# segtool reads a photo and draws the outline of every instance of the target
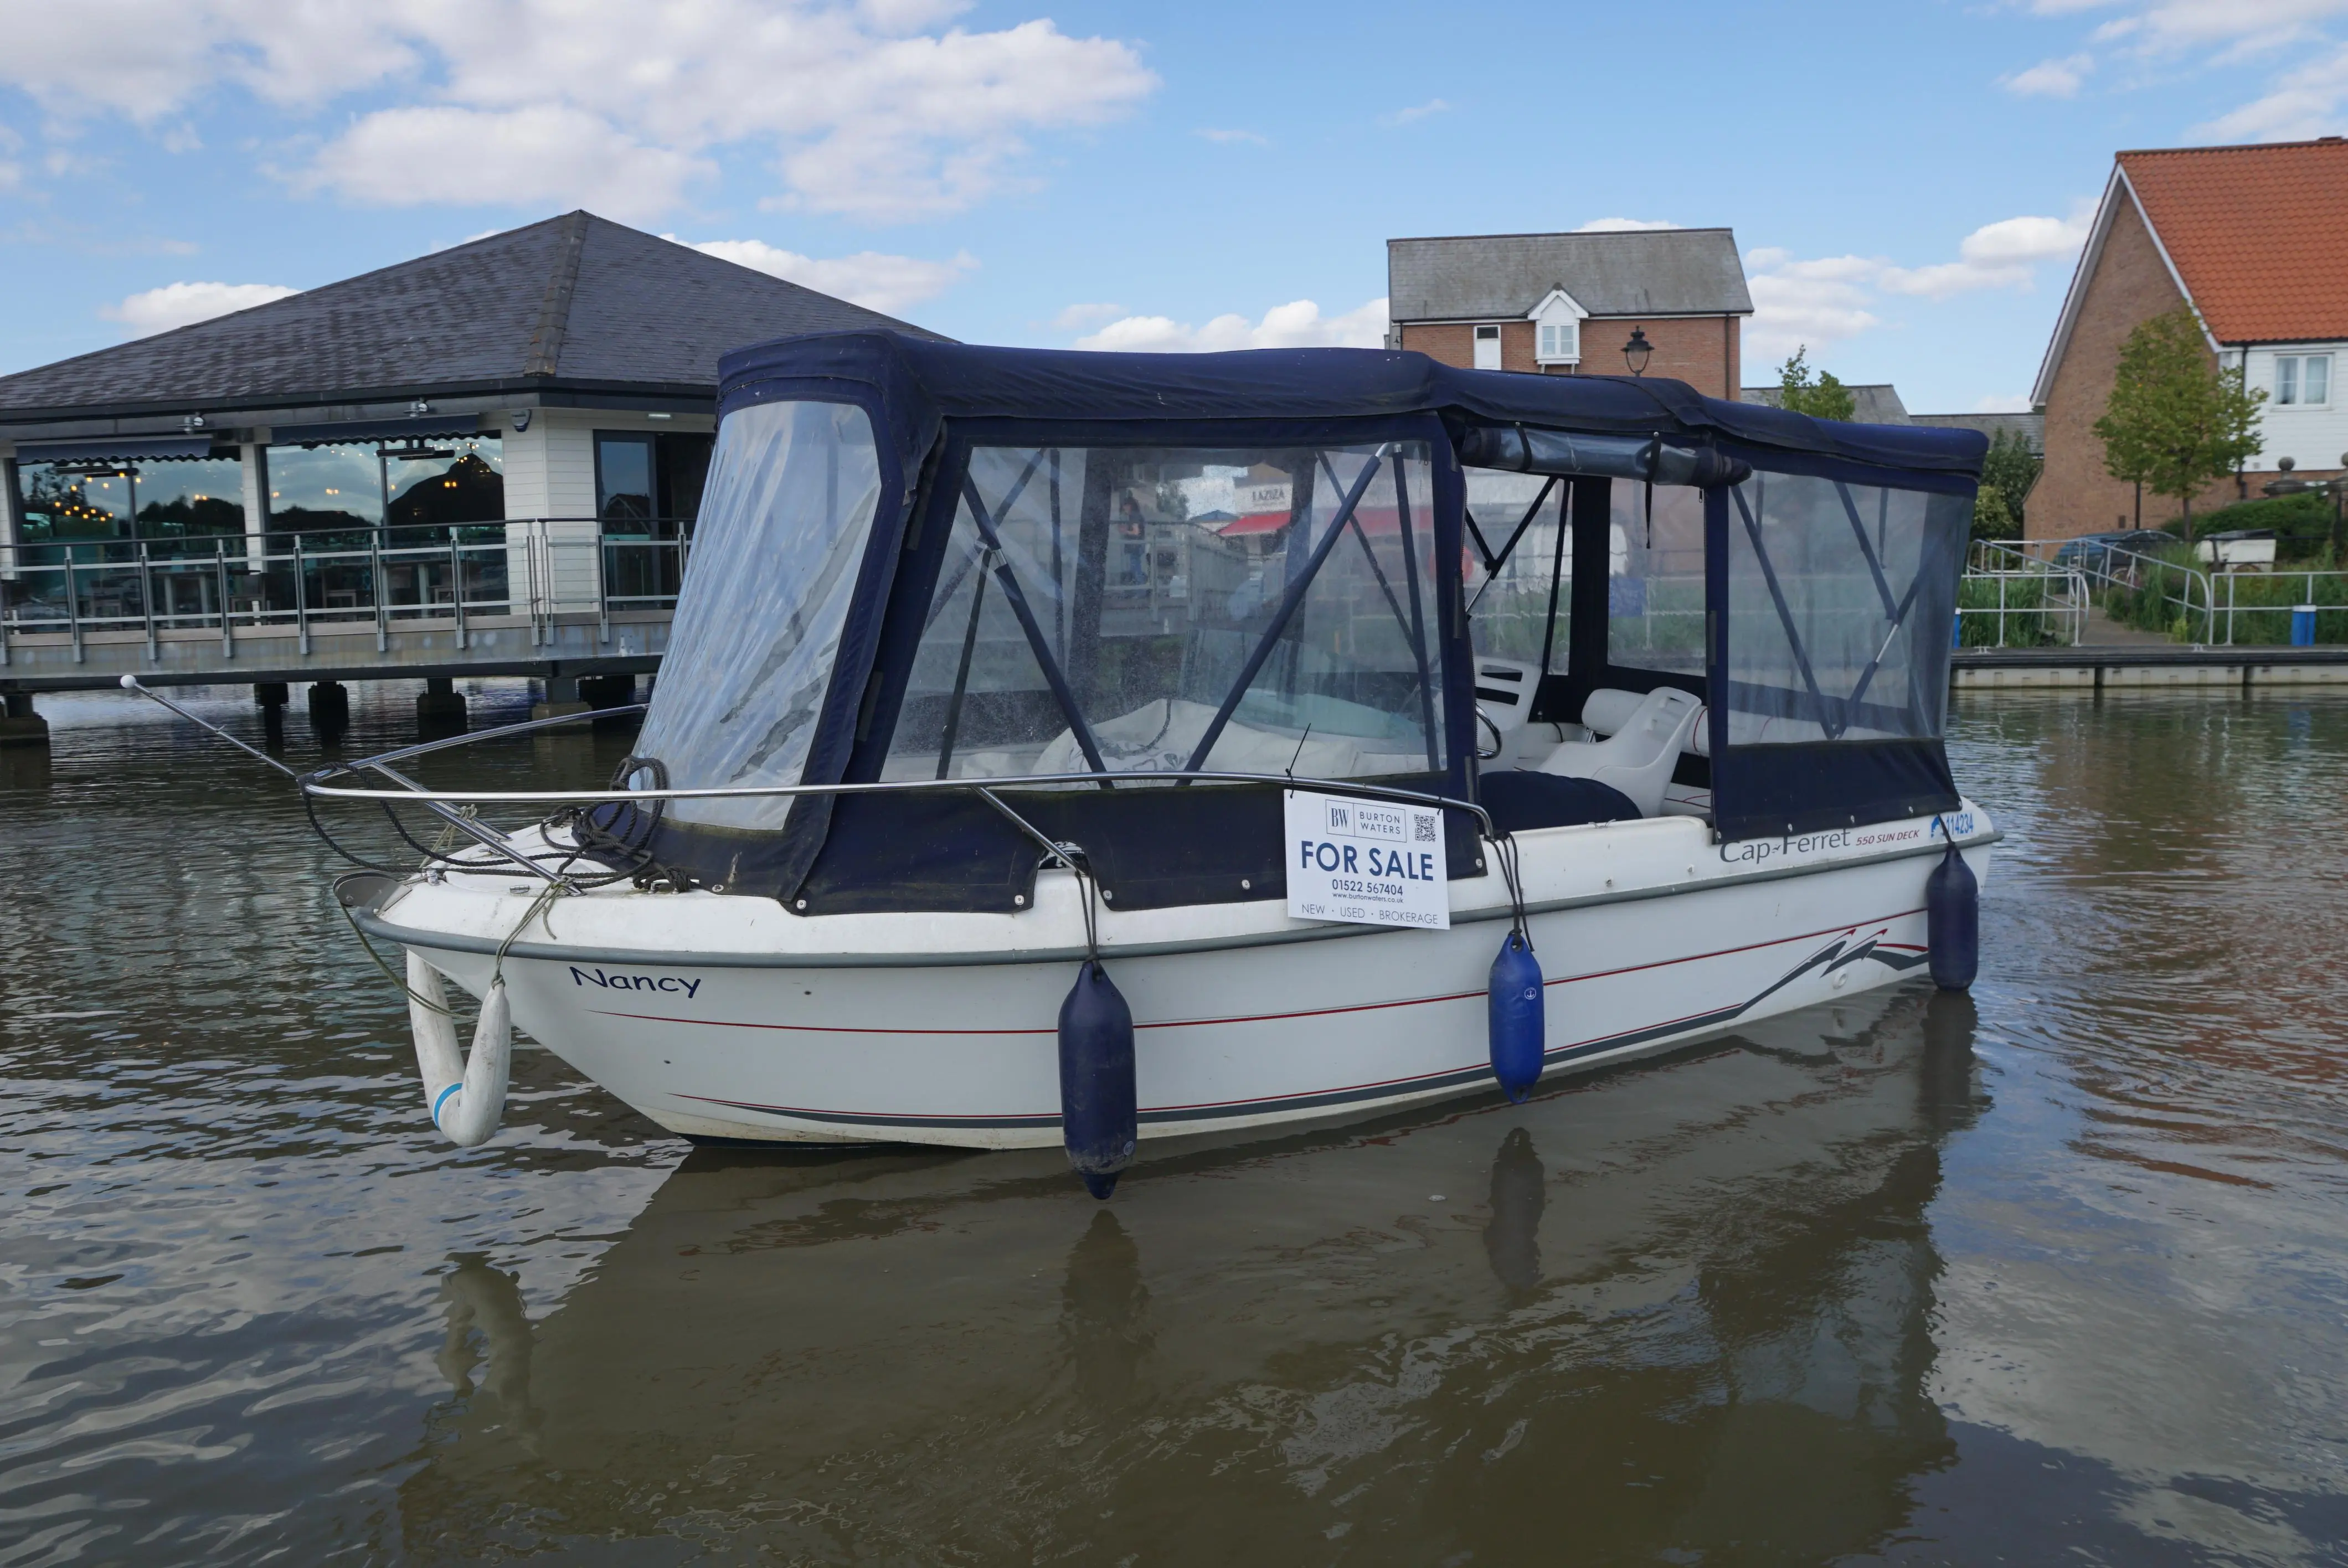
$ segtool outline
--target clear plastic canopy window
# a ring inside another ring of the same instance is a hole
[[[722,421],[705,493],[690,571],[638,752],[663,760],[676,788],[799,784],[882,489],[877,451],[868,415],[854,405],[790,401],[745,406]],[[780,828],[789,811],[790,797],[674,802],[669,810],[676,821],[740,829]]]
[[[1470,466],[1465,468],[1466,514],[1470,528],[1466,580],[1473,648],[1479,656],[1504,659],[1561,672],[1570,645],[1572,559],[1566,520],[1570,486],[1560,477]]]
[[[1119,773],[1208,769],[1347,777],[1439,771],[1446,764],[1427,447],[1409,442],[1348,447],[1217,450],[1130,447],[982,447],[974,450],[886,764],[886,778],[1006,777],[1103,770]]]
[[[1728,493],[1728,743],[1738,745],[1940,736],[1942,727],[1948,665],[1947,630],[1970,525],[1971,507],[1964,497],[1866,486],[1818,477],[1757,472]]]

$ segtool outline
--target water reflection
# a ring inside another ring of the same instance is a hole
[[[1867,1549],[1906,1517],[1910,1479],[1950,1460],[1952,1443],[1927,1386],[1936,1257],[1925,1221],[1945,1140],[1980,1110],[1968,1020],[1915,989],[1844,1004],[1808,1058],[1742,1045],[1554,1092],[1525,1108],[1492,1105],[1261,1143],[1200,1147],[1147,1169],[1107,1209],[1069,1192],[1054,1157],[697,1153],[675,1171],[591,1275],[530,1329],[507,1274],[468,1261],[447,1276],[452,1387],[400,1501],[410,1540],[505,1539],[518,1550],[665,1531],[692,1517],[782,1554],[886,1555],[911,1541],[968,1553],[1293,1562],[1360,1528],[1416,1543],[1405,1556],[1547,1553],[1565,1519],[1593,1553],[1749,1548],[1807,1557]]]
[[[1485,1228],[1485,1247],[1492,1273],[1514,1296],[1522,1296],[1532,1291],[1540,1281],[1539,1225],[1545,1204],[1546,1173],[1526,1128],[1520,1126],[1509,1130],[1492,1163],[1488,1205],[1491,1216]]]
[[[1154,1339],[1148,1321],[1149,1293],[1142,1278],[1139,1251],[1113,1210],[1101,1207],[1068,1255],[1062,1292],[1061,1327],[1080,1406],[1098,1416],[1111,1416],[1129,1402],[1139,1369]]]

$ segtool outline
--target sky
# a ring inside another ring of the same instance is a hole
[[[2348,131],[2348,0],[1883,0],[1850,5],[1158,4],[963,0],[0,0],[0,373],[26,368],[364,272],[580,206],[976,343],[1179,350],[1381,342],[1387,237],[1654,225],[1733,228],[1757,304],[1744,338],[1748,384],[1797,348],[1849,383],[1891,382],[1917,413],[2022,408],[2116,149],[2298,138]]]

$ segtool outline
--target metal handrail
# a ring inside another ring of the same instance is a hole
[[[0,613],[0,636],[67,633],[78,650],[87,632],[124,628],[143,630],[152,651],[159,631],[218,629],[231,655],[237,629],[291,628],[306,654],[315,626],[372,622],[381,649],[396,623],[455,620],[460,647],[470,641],[469,619],[476,614],[526,613],[541,635],[562,615],[592,614],[599,623],[598,641],[608,641],[613,613],[670,611],[676,603],[689,554],[689,532],[664,538],[615,538],[595,518],[538,518],[482,524],[376,527],[256,538],[239,534],[169,540],[169,554],[157,553],[160,540],[38,540],[15,548],[9,576],[16,591]],[[211,579],[216,603],[192,610],[174,609],[180,596],[159,591],[174,579]],[[227,567],[232,548],[260,590],[239,610]],[[579,588],[569,592],[557,581],[553,562],[592,551],[592,565],[578,571]],[[430,598],[429,572],[437,568],[448,575],[445,601]],[[592,524],[592,537],[551,538],[552,528]],[[403,569],[414,574],[406,594],[392,580]],[[511,580],[518,550],[524,583]],[[62,559],[28,559],[54,548]],[[468,540],[467,529],[497,535]]]
[[[2008,646],[2008,630],[2012,617],[2058,618],[2066,624],[2068,644],[2075,647],[2085,630],[2089,595],[2085,576],[2075,568],[2058,566],[2000,541],[1975,541],[1962,581],[1997,583],[1998,604],[1970,609],[1960,604],[1955,610],[1952,646],[1962,647],[1962,626],[1966,617],[1996,616],[1998,647]],[[2031,580],[2041,585],[2041,603],[2035,606],[2009,606],[2007,595],[2009,582]],[[2052,586],[2058,580],[2062,586],[2058,596]],[[1993,561],[2012,563],[1991,566]]]
[[[546,804],[569,805],[678,800],[788,797],[802,795],[887,794],[947,790],[983,792],[1060,784],[1098,787],[1103,782],[1218,782],[1274,784],[1287,787],[1350,792],[1374,798],[1441,806],[1472,813],[1490,836],[1494,827],[1488,811],[1475,803],[1417,791],[1303,775],[1210,770],[1187,770],[1121,774],[1079,773],[954,779],[922,779],[850,784],[588,791],[404,791],[335,787],[322,780],[376,765],[376,759],[366,759],[301,777],[298,787],[313,797],[365,801],[401,801],[453,805]],[[579,723],[604,716],[639,711],[640,705],[497,728],[458,738],[459,743],[486,739],[553,723]]]
[[[2216,574],[2227,582],[2224,646],[2235,646],[2235,619],[2238,614],[2290,614],[2294,605],[2239,605],[2236,589],[2244,579],[2270,582],[2295,579],[2302,580],[2304,586],[2298,605],[2314,605],[2314,583],[2318,579],[2348,579],[2348,570],[2275,571],[2226,571]],[[2317,607],[2335,609],[2348,607],[2348,598],[2343,598],[2343,605]]]

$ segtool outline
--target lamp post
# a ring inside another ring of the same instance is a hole
[[[1623,356],[1632,374],[1635,377],[1643,376],[1653,348],[1646,338],[1642,326],[1635,326],[1632,334],[1622,350]]]

